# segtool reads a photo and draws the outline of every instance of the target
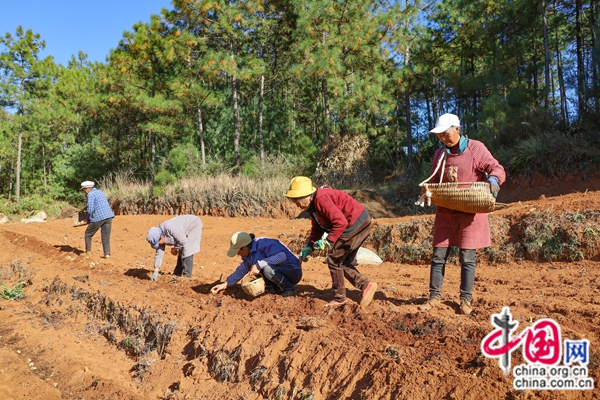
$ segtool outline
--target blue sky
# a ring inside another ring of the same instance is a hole
[[[46,48],[41,54],[42,58],[52,54],[56,63],[66,65],[72,56],[80,50],[87,54],[89,61],[105,62],[110,50],[117,47],[124,31],[131,31],[134,24],[141,21],[149,22],[151,14],[159,14],[162,8],[172,8],[169,0],[11,0],[0,0],[0,37],[8,32],[15,36],[17,26],[22,26],[24,30],[31,29],[34,33],[38,33],[46,43]],[[0,50],[4,50],[3,45]]]

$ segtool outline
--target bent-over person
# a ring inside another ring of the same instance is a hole
[[[311,230],[304,248],[300,254],[300,260],[304,261],[313,249],[328,250],[327,264],[331,275],[334,298],[325,306],[334,307],[344,305],[347,301],[345,283],[345,279],[361,291],[361,307],[366,307],[370,304],[377,289],[377,284],[370,281],[356,269],[356,257],[358,250],[371,231],[371,219],[365,208],[347,193],[328,187],[314,188],[309,177],[297,176],[291,180],[289,189],[286,195],[299,208],[307,212],[311,220]],[[329,235],[323,239],[324,232]]]
[[[172,246],[171,253],[177,256],[177,263],[173,273],[173,277],[180,277],[191,278],[193,266],[193,255],[199,252],[202,235],[203,224],[200,218],[194,215],[190,215],[184,214],[170,219],[162,223],[157,227],[150,227],[146,238],[151,247],[156,250],[154,264],[154,271],[150,279],[156,282],[162,263],[166,246]]]
[[[297,295],[296,285],[302,278],[301,264],[296,256],[279,240],[266,237],[255,237],[254,233],[238,232],[230,238],[230,247],[227,253],[227,257],[234,257],[237,253],[243,261],[232,274],[227,277],[226,282],[216,285],[210,291],[215,294],[240,281],[246,274],[255,275],[261,275],[265,280],[265,293],[278,294],[284,297]]]

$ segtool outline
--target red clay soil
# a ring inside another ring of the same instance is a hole
[[[349,304],[334,310],[323,308],[331,298],[331,279],[322,257],[306,262],[298,296],[285,298],[270,294],[251,298],[237,285],[214,297],[209,288],[233,271],[240,259],[225,257],[230,235],[239,229],[276,238],[287,244],[308,231],[309,220],[203,217],[204,227],[201,253],[196,255],[192,280],[170,280],[176,258],[166,255],[159,281],[150,281],[154,253],[144,240],[148,228],[165,220],[166,216],[117,216],[113,224],[111,260],[102,259],[99,232],[94,239],[93,257],[82,255],[84,227],[72,227],[72,220],[54,220],[43,223],[10,223],[0,226],[1,280],[12,286],[16,278],[8,278],[10,269],[28,278],[24,299],[16,301],[0,300],[0,399],[440,399],[600,399],[599,390],[515,390],[512,375],[504,376],[497,360],[481,356],[481,340],[494,329],[490,318],[508,305],[520,332],[541,318],[550,318],[560,324],[563,339],[588,339],[590,348],[589,376],[599,383],[600,309],[600,275],[598,262],[546,263],[523,262],[509,265],[478,265],[474,294],[474,311],[469,317],[458,313],[459,266],[448,265],[441,307],[428,312],[418,310],[428,292],[429,262],[419,266],[390,263],[359,266],[360,271],[380,285],[373,302],[365,311],[359,308],[360,292],[349,286]],[[505,185],[499,201],[514,202],[508,212],[523,212],[524,207],[559,210],[600,209],[600,192],[583,194],[587,186],[597,189],[599,181],[578,179],[526,186]],[[173,334],[162,338],[162,347],[144,355],[136,337],[152,338],[151,329],[174,327]],[[520,349],[512,353],[512,367],[524,362]],[[400,222],[404,218],[375,220],[377,224]],[[518,192],[526,203],[518,203]]]

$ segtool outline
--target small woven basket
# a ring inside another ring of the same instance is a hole
[[[245,276],[241,285],[245,293],[251,296],[255,297],[260,295],[264,293],[265,289],[265,283],[264,278],[260,277],[249,282],[244,282]]]
[[[489,182],[470,182],[466,183],[452,182],[446,183],[437,183],[433,184],[425,183],[421,183],[422,193],[429,191],[431,194],[431,202],[437,206],[467,213],[486,213],[502,209],[507,208],[507,204],[496,203],[496,199],[491,192]]]

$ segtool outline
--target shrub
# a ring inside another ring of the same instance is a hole
[[[19,282],[10,289],[4,284],[6,283],[2,283],[2,287],[0,291],[0,298],[7,300],[17,300],[25,297],[25,293],[22,288],[25,286],[25,282]]]

